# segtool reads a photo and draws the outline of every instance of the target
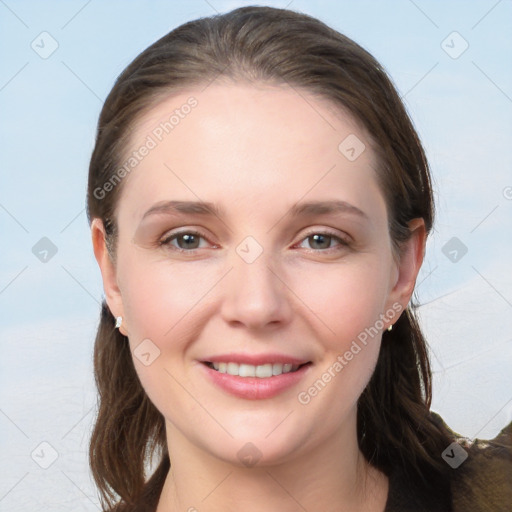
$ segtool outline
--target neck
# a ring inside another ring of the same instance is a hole
[[[355,422],[344,432],[336,433],[333,437],[305,453],[273,465],[242,467],[213,456],[190,442],[168,424],[167,435],[169,450],[171,454],[171,468],[167,476],[156,512],[198,511],[219,512],[233,511],[242,509],[246,512],[266,510],[279,510],[283,512],[295,512],[299,510],[322,510],[328,512],[384,511],[388,488],[387,477],[367,463],[358,447]]]

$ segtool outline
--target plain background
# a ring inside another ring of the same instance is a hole
[[[93,257],[85,209],[87,171],[99,110],[117,75],[144,48],[183,22],[254,3],[218,0],[164,1],[28,1],[0,0],[0,228],[1,240],[0,291],[1,339],[0,375],[1,511],[94,511],[100,509],[87,467],[87,446],[96,404],[91,359],[102,291],[99,271]],[[435,182],[437,201],[437,221],[417,288],[424,328],[430,343],[435,374],[433,409],[440,413],[452,428],[469,437],[492,438],[512,417],[512,114],[512,3],[508,0],[454,1],[398,0],[383,2],[276,0],[259,4],[293,9],[314,15],[368,49],[387,68],[405,102],[427,150]],[[44,236],[56,247],[41,261],[41,248],[50,247]]]

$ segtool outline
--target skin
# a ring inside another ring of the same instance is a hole
[[[351,345],[353,340],[392,307],[406,308],[424,255],[425,225],[419,218],[410,223],[411,237],[397,256],[390,241],[385,199],[377,183],[375,158],[368,135],[354,120],[325,101],[305,91],[243,83],[215,83],[203,90],[195,89],[168,98],[146,114],[137,124],[132,148],[137,148],[158,124],[193,94],[199,105],[157,145],[125,179],[116,212],[119,230],[115,265],[105,248],[103,223],[97,218],[92,223],[93,246],[102,275],[107,302],[114,316],[123,316],[122,332],[128,336],[132,351],[147,338],[160,350],[160,355],[147,367],[134,357],[135,368],[149,397],[165,418],[171,465],[157,512],[184,511],[268,510],[383,511],[388,491],[387,477],[367,464],[357,446],[356,404],[375,367],[381,340],[381,331],[306,405],[297,400],[298,393],[307,390]],[[232,396],[206,380],[200,361],[212,355],[232,352],[252,354],[282,353],[312,362],[303,380],[269,400],[250,400]],[[160,213],[141,218],[153,205],[169,200],[214,202],[223,211],[218,215]],[[341,200],[361,210],[365,215],[343,212],[292,217],[290,210],[297,202]],[[186,246],[181,237],[161,246],[159,241],[178,231],[199,231],[205,235],[195,250],[186,254],[176,248]],[[349,134],[355,134],[367,147],[355,161],[349,161],[337,148]],[[263,251],[253,263],[246,263],[235,249],[248,235],[255,239]],[[254,467],[244,467],[236,453],[250,441],[262,455]],[[334,237],[318,243],[311,235],[327,232]]]

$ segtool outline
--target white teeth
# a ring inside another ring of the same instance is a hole
[[[226,372],[231,375],[239,375],[239,365],[236,363],[228,362],[227,364],[227,368]]]
[[[263,378],[267,378],[273,376],[273,365],[271,364],[266,364],[264,365],[260,365],[256,367],[255,366],[255,371],[256,377]]]
[[[272,365],[272,372],[274,376],[277,375],[279,375],[283,373],[283,365],[279,363],[276,363]]]
[[[232,375],[238,375],[242,377],[256,377],[256,367],[252,365],[244,364],[237,365],[234,363],[228,363],[228,372]],[[231,371],[229,371],[230,365],[231,367]],[[236,365],[239,368],[235,368]]]
[[[226,373],[234,376],[266,378],[279,375],[295,371],[299,368],[299,365],[285,364],[277,363],[260,365],[256,366],[247,364],[239,364],[232,362],[221,362],[217,363],[212,363],[214,369],[222,373]]]

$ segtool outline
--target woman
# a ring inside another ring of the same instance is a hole
[[[105,295],[95,349],[95,369],[101,404],[90,447],[90,464],[106,510],[174,512],[180,510],[437,511],[500,510],[508,504],[504,465],[511,462],[504,435],[493,444],[470,444],[453,434],[430,409],[431,377],[426,345],[410,302],[434,215],[428,165],[420,141],[394,88],[380,65],[357,44],[311,17],[286,10],[249,6],[226,14],[187,23],[162,38],[138,56],[119,77],[102,110],[89,174],[88,209],[95,255],[102,273]]]

